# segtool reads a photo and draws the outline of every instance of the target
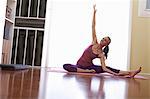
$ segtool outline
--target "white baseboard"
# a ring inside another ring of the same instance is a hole
[[[150,73],[138,73],[141,75],[146,75],[150,76]]]

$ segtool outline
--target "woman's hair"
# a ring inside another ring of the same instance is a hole
[[[111,43],[111,41],[110,37],[106,37],[110,40]]]
[[[109,43],[106,47],[105,45],[105,49],[104,47],[103,51],[106,58],[107,60],[109,49],[109,45],[108,47]],[[110,40],[109,44],[111,42],[111,40],[109,36],[108,39]]]
[[[107,58],[109,50],[109,46],[108,45],[104,47],[106,48],[103,49],[104,54],[107,60]]]
[[[109,46],[107,46],[110,44],[111,40],[109,36],[108,37],[109,41],[110,41],[108,45],[106,46],[105,47],[103,50],[104,54],[107,60],[107,58],[109,50]]]

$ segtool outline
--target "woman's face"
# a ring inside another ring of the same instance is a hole
[[[110,41],[109,37],[105,37],[101,39],[103,40],[100,41],[100,43],[102,46],[106,46],[110,44],[111,41]]]

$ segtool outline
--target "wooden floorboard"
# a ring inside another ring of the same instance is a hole
[[[94,75],[78,73],[79,74],[72,73],[68,73],[60,69],[60,70],[55,69],[43,68],[31,68],[27,70],[15,71],[8,71],[0,70],[0,99],[150,99],[150,76],[148,75],[138,75],[136,79],[117,77],[106,74]]]

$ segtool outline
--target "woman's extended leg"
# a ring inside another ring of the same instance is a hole
[[[133,77],[140,72],[141,72],[141,67],[136,70],[132,71],[121,71],[118,73],[118,77],[119,76],[132,77]]]
[[[141,66],[139,69],[132,71],[124,71],[112,68],[108,66],[105,67],[107,68],[114,72],[118,74],[117,76],[131,77],[133,77],[141,71]],[[95,65],[91,66],[90,65],[89,69],[93,69],[97,72],[95,73],[102,73],[106,71],[103,71],[101,66]]]
[[[115,69],[107,66],[107,68],[116,73],[118,73],[117,77],[118,76],[131,77],[133,77],[141,71],[141,66],[139,69],[132,71],[124,71]]]

